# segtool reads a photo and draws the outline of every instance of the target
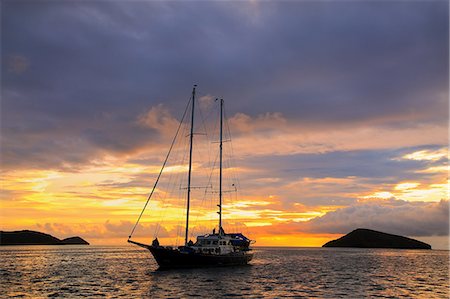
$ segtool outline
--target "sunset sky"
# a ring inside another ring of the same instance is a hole
[[[225,229],[237,225],[261,246],[318,246],[360,227],[413,237],[429,243],[435,248],[448,249],[449,220],[448,161],[449,69],[449,1],[276,1],[21,1],[3,0],[1,4],[1,230],[38,230],[60,238],[78,235],[95,244],[124,244],[150,192],[190,96],[193,84],[198,84],[199,108],[216,110],[215,98],[225,98],[227,117],[231,132],[235,166],[225,171],[239,176],[239,193],[224,203]],[[160,197],[151,202],[139,230],[140,236],[149,243],[157,227],[162,239],[171,242],[183,224],[182,202],[177,206],[170,197],[164,205]],[[192,211],[201,232],[202,220],[214,218],[216,207],[209,211],[207,203]],[[176,176],[186,174],[185,164],[172,164],[168,171]],[[166,225],[156,227],[162,213],[166,213]],[[198,159],[194,167],[200,171],[203,165]],[[200,202],[200,195],[196,195],[193,203]]]

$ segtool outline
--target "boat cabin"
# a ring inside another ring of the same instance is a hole
[[[235,247],[232,244],[230,236],[215,234],[207,234],[205,235],[197,237],[197,240],[192,247],[194,249],[199,252],[209,254],[225,254],[237,251]]]
[[[241,251],[249,251],[250,240],[241,234],[226,234],[222,231],[224,233],[218,234],[209,234],[198,236],[196,242],[190,247],[196,251],[201,253],[212,254],[224,254]]]

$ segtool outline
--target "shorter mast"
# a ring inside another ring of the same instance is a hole
[[[222,226],[222,162],[223,142],[223,108],[224,100],[220,98],[220,158],[219,179],[219,203],[218,208],[219,206],[219,213],[218,211],[219,217],[219,235],[221,235],[223,231]]]
[[[193,138],[194,118],[195,96],[196,86],[198,85],[194,85],[192,93],[192,105],[191,118],[190,139],[189,164],[188,174],[187,197],[186,223],[185,234],[185,245],[186,247],[188,243],[189,221],[189,212],[190,204],[191,182],[192,163],[193,143]]]

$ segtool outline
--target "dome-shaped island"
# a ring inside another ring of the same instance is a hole
[[[368,248],[384,248],[407,249],[431,249],[430,245],[426,243],[413,239],[397,235],[390,234],[368,229],[359,228],[338,239],[330,241],[323,245],[322,247],[345,247]]]

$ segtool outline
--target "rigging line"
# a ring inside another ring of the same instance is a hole
[[[172,171],[169,176],[169,181],[167,185],[166,192],[164,192],[164,196],[161,202],[162,202],[162,208],[159,214],[158,219],[157,228],[155,231],[155,238],[157,237],[164,221],[165,216],[167,211],[166,207],[170,198],[173,193],[174,187],[175,184],[171,184],[173,180],[177,180],[178,177],[177,174],[173,175]]]
[[[211,116],[214,111],[215,107],[215,105],[212,105],[205,101],[203,106],[200,103],[199,107],[201,110],[200,109],[200,114],[207,117],[204,117],[204,121],[207,122]],[[204,107],[205,110],[204,111],[201,107]],[[202,102],[201,100],[200,102]]]
[[[232,169],[236,167],[236,162],[235,158],[233,145],[230,127],[229,126],[229,121],[226,112],[225,108],[224,111],[224,117],[225,121],[226,129],[228,133],[228,137],[230,140],[230,150],[229,157]],[[233,178],[235,182],[237,189],[240,189],[240,184],[239,177],[236,170],[233,170],[232,172]]]
[[[130,234],[128,239],[130,239],[134,232],[149,202],[155,190],[162,173],[170,155],[172,149],[174,145],[184,119],[187,113],[190,101],[189,101],[184,112],[181,120],[176,132],[174,139],[173,139],[170,147],[163,164],[160,172],[159,173],[152,190],[148,197],[143,209],[140,214]]]
[[[236,187],[234,188],[238,187],[236,176],[236,164],[234,161],[232,142],[231,133],[229,126],[228,120],[225,109],[224,110],[224,117],[225,133],[228,139],[230,144],[228,145],[229,151],[225,151],[225,152],[227,159],[225,162],[228,168],[228,172],[229,172],[231,177],[228,177],[227,181]]]
[[[218,161],[219,155],[219,151],[217,151],[215,155],[210,155],[211,159],[213,156],[215,160],[211,160],[209,165],[210,167],[210,173],[208,179],[208,184],[212,185],[212,181],[213,175],[216,170],[216,166]],[[212,146],[212,141],[218,139],[218,126],[219,120],[211,122],[212,128],[213,126],[211,137],[211,141],[209,145],[210,151],[214,150]],[[216,204],[213,201],[213,197],[208,194],[208,190],[205,189],[205,192],[202,201],[203,203],[208,195],[209,200],[205,203],[208,204],[208,210],[211,211],[216,208]],[[215,213],[208,213],[208,219],[206,220],[208,224],[215,223]],[[215,104],[211,106],[210,115],[215,114],[213,115],[218,115],[218,107],[220,106]],[[218,101],[213,101],[216,103]],[[212,190],[215,188],[213,186]],[[212,226],[215,227],[215,224]]]
[[[158,227],[155,231],[155,237],[158,235],[167,212],[166,205],[166,199],[170,199],[176,193],[175,190],[177,186],[176,182],[180,181],[181,172],[170,172],[166,190],[162,204],[163,207],[160,212],[159,216]],[[184,138],[179,138],[177,142],[175,143],[173,151],[175,150],[171,157],[175,157],[174,162],[179,161],[178,157],[180,156],[180,153],[184,153],[187,151],[180,151],[179,148],[185,146],[183,144]],[[188,126],[184,125],[184,131],[186,131]],[[181,165],[185,164],[181,160]],[[182,196],[177,196],[180,197]]]
[[[205,123],[205,118],[204,118],[202,110],[201,105],[198,105],[198,109],[202,123],[203,128],[206,136],[208,135],[207,130]]]
[[[204,156],[208,157],[208,162],[207,166],[210,167],[211,163],[211,146],[210,141],[211,137],[209,133],[208,135],[208,128],[206,124],[207,120],[207,119],[211,113],[212,109],[213,111],[213,107],[210,107],[208,112],[206,109],[206,114],[204,113],[201,105],[199,105],[199,112],[201,119],[203,128],[205,133],[206,143],[207,144],[206,149],[207,152],[209,153]],[[206,117],[203,116],[206,115]]]
[[[213,147],[212,146],[212,141],[216,139],[216,135],[215,137],[217,126],[217,122],[214,122],[213,120],[212,124],[214,124],[212,131],[211,130],[210,140],[208,143],[208,148],[210,153],[211,153]],[[211,164],[212,160],[210,159],[214,156],[210,154],[209,153],[208,158],[208,167],[213,171],[215,166],[216,160],[214,160],[214,164],[213,165]],[[215,113],[217,109],[213,109],[218,106],[217,105],[213,105],[210,110],[210,115],[211,115],[213,111]],[[209,181],[211,181],[211,178],[209,178]],[[217,160],[217,155],[216,158]],[[210,175],[211,177],[211,174]]]
[[[206,146],[208,153],[204,155],[201,155],[204,153],[201,153],[201,149],[199,150],[200,156],[203,156],[208,158],[207,165],[206,169],[207,168],[208,170],[211,166],[211,155],[210,134],[208,134],[208,128],[206,125],[207,118],[204,117],[204,114],[201,105],[198,105],[199,112],[201,119],[202,124],[205,134],[206,142],[207,146]],[[206,195],[206,191],[211,181],[211,175],[208,176],[207,172],[205,175],[205,179],[208,179],[205,190],[204,196],[202,199],[202,204]],[[209,115],[212,109],[210,107],[210,111],[206,111],[208,116]],[[196,220],[198,218],[198,214],[197,216]]]
[[[164,193],[164,197],[162,201],[162,208],[159,213],[158,219],[157,226],[155,230],[154,238],[157,237],[164,221],[167,210],[166,208],[166,199],[170,198],[173,194],[176,186],[175,182],[179,181],[180,173],[176,172],[169,172],[169,177],[167,185],[166,189],[166,192]],[[174,162],[179,161],[178,157],[180,156],[180,152],[184,152],[186,151],[181,151],[177,148],[181,146],[180,143],[183,143],[184,138],[179,138],[176,142],[172,151],[176,151],[172,155],[172,157],[175,157]],[[184,125],[184,129],[186,132],[186,125]],[[180,164],[183,165],[183,162]],[[158,193],[155,194],[158,195]]]
[[[240,183],[238,173],[236,169],[236,163],[232,139],[231,132],[229,124],[229,120],[227,114],[226,108],[224,106],[224,123],[226,132],[228,135],[228,139],[230,140],[229,144],[229,148],[230,152],[227,153],[228,161],[228,165],[231,171],[231,176],[230,180],[233,186],[235,184],[235,191],[233,194],[229,194],[228,198],[229,198],[231,204],[238,201],[238,191],[240,188]],[[240,221],[234,222],[235,229],[239,230],[243,226]]]
[[[173,158],[175,154],[175,165],[184,165],[187,158],[186,157],[188,152],[187,148],[189,146],[186,138],[182,138],[189,129],[185,121],[183,127],[180,132],[181,139],[179,137],[174,149],[175,153],[171,155]],[[174,178],[172,181],[172,171],[169,177],[169,181],[167,185],[167,197],[170,198],[174,197],[175,198],[182,198],[182,192],[179,192],[178,188],[178,181],[182,186],[183,182],[184,174],[181,172],[175,172]],[[160,215],[161,216],[160,220],[162,224],[164,220],[165,222],[165,217],[168,211],[165,207],[166,202],[163,202],[164,206]],[[159,233],[160,228],[157,232]]]
[[[158,235],[164,219],[165,213],[167,209],[165,209],[166,205],[166,201],[169,196],[167,195],[172,193],[171,192],[170,188],[173,176],[173,172],[169,172],[169,175],[167,187],[166,186],[162,186],[160,185],[164,182],[160,182],[159,185],[161,190],[166,190],[161,198],[161,204],[162,208],[159,212],[159,216],[155,218],[158,219],[154,237],[155,239]],[[176,152],[171,155],[177,155],[177,152]],[[158,196],[158,192],[154,194]],[[176,148],[176,143],[175,145],[175,150]]]
[[[215,158],[213,166],[209,175],[207,185],[212,185],[211,181],[214,170],[218,157],[219,153],[217,153]],[[201,205],[202,207],[206,207],[205,202],[206,196],[208,195],[207,192],[207,188],[205,188],[205,191],[201,201]],[[196,224],[198,219],[200,215],[198,214],[197,213],[195,220],[192,222]],[[212,221],[211,217],[207,220],[210,222]],[[193,232],[193,233],[197,231],[194,227]],[[212,205],[210,204],[211,205],[207,208],[211,208]]]
[[[213,131],[209,133],[209,129],[207,125],[208,119],[216,109],[215,110],[216,105],[212,105],[205,113],[200,105],[198,105],[199,109],[199,113],[201,118],[201,122],[205,133],[206,145],[207,143],[206,150],[208,153],[204,155],[199,156],[204,156],[208,158],[207,165],[205,172],[205,178],[207,181],[206,188],[200,203],[201,207],[206,207],[205,201],[207,194],[208,186],[212,185],[211,181],[218,155],[218,152],[213,165],[212,164],[211,155],[212,148],[211,144],[212,144],[211,140],[213,139],[215,131],[215,126]],[[202,221],[198,220],[201,214],[197,214],[193,222],[192,223],[196,225]],[[193,237],[198,230],[194,225],[189,234]],[[207,173],[207,169],[211,169],[209,176]],[[193,149],[197,150],[198,145]],[[209,207],[211,209],[211,203]],[[216,123],[213,124],[217,125]]]
[[[176,195],[177,199],[184,199],[182,205],[185,206],[187,202],[187,197],[182,188],[186,183],[186,178],[185,174],[180,173],[179,180],[179,188],[176,189]],[[182,234],[182,229],[184,229],[182,226],[183,219],[186,217],[186,210],[182,209],[181,217],[177,217],[176,228],[176,236],[175,243],[178,247],[179,243],[179,239],[183,237]],[[183,141],[181,155],[182,156],[181,165],[187,164],[188,157],[189,153],[189,143],[187,138],[182,138]],[[186,135],[189,131],[189,127],[187,122],[185,123],[182,137]],[[175,191],[174,194],[175,197]]]

